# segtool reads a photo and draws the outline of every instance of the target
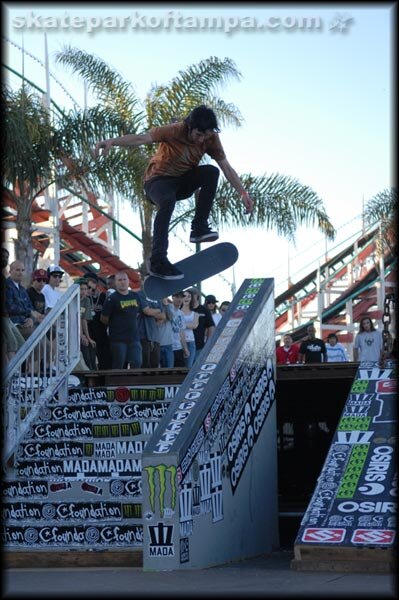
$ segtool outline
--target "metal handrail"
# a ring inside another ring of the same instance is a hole
[[[8,462],[39,412],[56,393],[65,400],[67,393],[68,376],[80,359],[80,286],[73,284],[62,296],[7,365],[2,383],[3,389],[3,421],[4,435],[3,462]]]

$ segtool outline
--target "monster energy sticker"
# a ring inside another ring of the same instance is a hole
[[[175,513],[177,488],[176,490],[176,481],[177,467],[173,465],[169,466],[162,464],[155,466],[147,466],[142,469],[147,473],[149,492],[149,500],[152,513],[148,513],[144,516],[150,520],[155,514],[157,507],[156,505],[158,500],[159,512],[161,518],[171,517]],[[169,506],[165,506],[168,501]]]

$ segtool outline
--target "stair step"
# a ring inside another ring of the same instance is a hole
[[[33,551],[25,550],[21,551],[7,550],[3,553],[3,568],[9,569],[14,568],[66,568],[113,567],[122,568],[120,567],[141,568],[143,564],[143,553],[141,549],[119,549],[93,550],[89,549],[84,551],[71,549],[67,551],[55,549],[51,551],[36,549]]]

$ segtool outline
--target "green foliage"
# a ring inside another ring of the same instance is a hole
[[[394,214],[397,209],[397,204],[398,196],[396,188],[389,188],[391,189],[386,189],[378,193],[367,202],[365,209],[365,217],[368,223],[371,225],[378,222],[389,222],[394,218]]]
[[[34,195],[42,186],[45,178],[51,177],[52,163],[55,148],[53,136],[54,130],[50,120],[50,116],[37,94],[30,92],[28,87],[24,85],[16,92],[5,86],[3,90],[4,114],[4,146],[6,150],[3,154],[2,165],[4,184],[11,189],[18,188],[23,196],[32,200]]]
[[[243,118],[235,104],[225,102],[219,95],[220,90],[231,80],[241,80],[241,75],[233,61],[228,58],[211,57],[183,69],[167,84],[154,84],[141,104],[132,85],[124,80],[121,75],[101,59],[77,48],[67,47],[56,55],[57,62],[69,68],[83,78],[96,98],[98,104],[83,111],[73,110],[57,117],[53,125],[37,97],[24,95],[12,97],[7,123],[6,138],[11,149],[5,171],[11,174],[13,168],[13,181],[34,181],[50,172],[51,158],[60,184],[90,189],[99,195],[105,190],[120,194],[129,200],[139,213],[143,229],[142,236],[147,242],[144,251],[144,261],[148,258],[154,208],[143,196],[143,175],[149,159],[156,147],[149,145],[129,149],[119,148],[95,160],[92,151],[99,140],[145,131],[154,126],[160,126],[183,119],[197,105],[206,104],[215,110],[220,126],[242,126]],[[322,201],[312,189],[290,177],[278,174],[259,176],[248,174],[241,176],[243,184],[254,200],[255,208],[250,216],[244,214],[244,207],[236,191],[223,179],[219,185],[212,212],[215,222],[226,225],[275,228],[277,232],[292,239],[298,225],[316,226],[330,239],[334,238],[335,231],[325,211]],[[191,221],[194,209],[194,198],[177,204],[171,227]],[[26,106],[30,106],[28,113],[24,113]]]
[[[335,231],[325,211],[322,201],[312,189],[300,183],[296,179],[279,174],[266,175],[257,177],[250,174],[242,174],[240,178],[244,187],[249,193],[254,201],[254,209],[251,215],[246,215],[244,205],[235,191],[226,180],[222,180],[218,187],[216,196],[212,211],[212,217],[215,222],[228,226],[253,226],[265,228],[265,230],[276,229],[277,233],[293,240],[298,225],[315,226],[330,239],[334,239]],[[173,225],[190,222],[194,213],[194,200],[189,207],[181,208],[182,203],[177,204]]]
[[[387,248],[393,252],[396,241],[396,227],[397,221],[396,216],[398,205],[398,196],[396,188],[388,188],[374,195],[367,203],[365,209],[365,216],[366,222],[370,225],[378,224],[380,228],[380,233],[377,245],[377,249],[379,253],[384,253]]]
[[[215,95],[230,79],[234,78],[238,80],[241,76],[234,63],[229,57],[222,60],[216,57],[210,57],[183,70],[166,85],[153,85],[145,100],[145,104],[149,127],[160,126],[185,118],[197,105],[206,104],[215,110],[221,125],[229,125],[240,126],[242,122],[242,117],[237,107],[232,104],[225,103],[222,99]]]

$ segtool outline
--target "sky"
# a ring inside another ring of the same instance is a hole
[[[13,42],[43,62],[46,33],[51,72],[63,87],[50,78],[51,98],[66,108],[73,106],[67,92],[82,106],[84,102],[83,82],[68,69],[55,64],[54,54],[68,44],[99,56],[131,83],[138,96],[143,99],[153,83],[167,83],[182,69],[211,56],[232,58],[241,74],[240,81],[230,81],[218,94],[227,102],[234,102],[245,120],[240,128],[224,128],[220,136],[229,162],[239,174],[267,175],[278,173],[289,176],[312,188],[323,201],[327,213],[338,233],[335,242],[327,242],[315,227],[299,227],[294,245],[270,230],[251,227],[244,229],[220,228],[220,241],[234,242],[240,253],[235,267],[202,283],[202,292],[215,294],[219,301],[231,298],[233,285],[238,288],[247,277],[274,277],[277,294],[286,288],[288,274],[294,283],[327,254],[332,255],[362,227],[361,215],[364,204],[377,193],[394,185],[393,156],[393,45],[394,3],[337,4],[181,3],[104,3],[99,5],[78,3],[3,2],[4,61],[45,89],[46,84],[44,67],[26,55],[23,67],[22,53]],[[140,244],[121,232],[120,257],[134,268],[141,262]],[[189,254],[188,232],[178,230],[178,238],[171,235],[169,257],[174,263]],[[123,223],[135,232],[140,228],[137,218],[122,200]],[[11,76],[10,83],[19,85],[17,78]]]

